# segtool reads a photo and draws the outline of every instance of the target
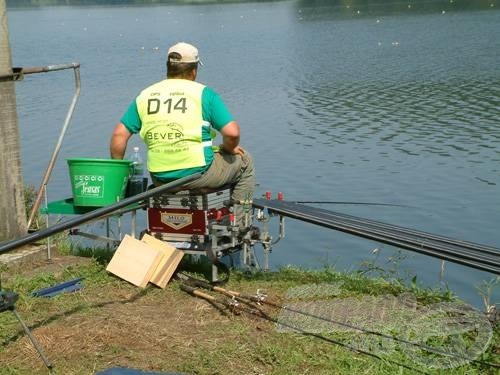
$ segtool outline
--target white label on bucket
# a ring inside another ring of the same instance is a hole
[[[105,177],[101,175],[73,175],[74,189],[74,194],[79,197],[99,198],[103,198],[104,194],[104,185]]]

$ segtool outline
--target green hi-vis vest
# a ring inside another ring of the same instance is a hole
[[[142,123],[141,129],[139,134],[147,146],[147,163],[149,172],[161,172],[205,166],[204,146],[208,146],[202,141],[202,127],[205,123],[202,116],[202,93],[205,86],[193,81],[182,79],[166,79],[143,90],[136,99],[138,113]]]

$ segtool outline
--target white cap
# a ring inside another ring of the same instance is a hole
[[[200,63],[200,65],[204,65],[199,58],[198,49],[192,45],[184,42],[179,42],[169,48],[167,58],[168,62],[173,63]],[[176,58],[170,55],[173,53],[180,55],[180,58]]]

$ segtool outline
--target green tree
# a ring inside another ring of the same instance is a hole
[[[0,79],[0,203],[0,241],[11,239],[27,232],[24,199],[24,191],[21,168],[19,136],[14,81]],[[0,76],[6,76],[12,73],[12,66],[9,42],[7,15],[5,0],[0,0]]]

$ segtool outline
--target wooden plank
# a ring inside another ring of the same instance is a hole
[[[161,252],[145,243],[134,238],[126,234],[105,270],[139,287],[143,288],[147,285],[163,256]]]
[[[142,237],[142,241],[158,251],[162,253],[162,258],[159,263],[150,280],[150,282],[164,289],[165,287],[175,271],[182,258],[184,253],[167,243],[147,234]]]
[[[184,254],[182,251],[176,249],[175,253],[170,256],[165,270],[158,274],[158,280],[149,280],[153,283],[161,288],[165,288],[168,282],[171,278],[178,266]]]

